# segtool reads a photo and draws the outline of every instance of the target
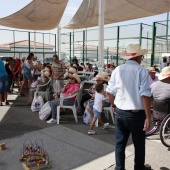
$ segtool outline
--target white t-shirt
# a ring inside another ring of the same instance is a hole
[[[105,98],[104,95],[101,94],[96,91],[95,94],[94,104],[93,108],[99,112],[102,112],[102,101],[106,99]]]

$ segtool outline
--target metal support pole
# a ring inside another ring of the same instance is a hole
[[[56,54],[57,42],[56,34],[54,35],[55,37],[55,54]]]
[[[98,46],[97,47],[97,61],[99,61],[99,56],[98,58],[99,53]]]
[[[31,50],[30,49],[30,32],[28,32],[28,42],[29,54]]]
[[[61,30],[59,26],[57,30],[58,38],[58,45],[57,43],[58,47],[58,54],[60,60],[61,58],[61,46],[60,45],[61,41],[61,37],[60,30]]]
[[[14,49],[14,58],[15,56],[15,31],[13,29],[13,37]]]
[[[74,28],[73,31],[73,58],[75,54],[74,53]]]
[[[70,33],[70,64],[71,62],[71,31]]]
[[[143,30],[142,23],[140,23],[140,30],[139,41],[141,47],[142,41],[142,32]]]
[[[168,52],[168,33],[169,23],[169,12],[167,12],[167,19],[166,32],[166,48],[167,46],[166,50],[167,50],[166,52]]]
[[[44,32],[43,35],[43,63],[45,61],[44,48]]]
[[[87,27],[86,29],[86,62],[87,60]]]
[[[119,52],[119,35],[120,27],[118,25],[117,30],[117,51],[116,62],[117,67],[118,66]]]
[[[155,55],[154,57],[155,51],[155,46],[156,32],[156,26],[155,22],[153,22],[153,26],[152,37],[152,47],[151,60],[151,67],[154,63],[154,59]]]
[[[103,0],[99,0],[99,34],[98,34],[98,37],[99,37],[99,45],[98,46],[99,46],[99,67],[101,67],[101,72],[103,69],[104,68],[103,55],[104,55],[104,1]],[[99,68],[99,71],[100,71],[100,68]]]
[[[36,52],[36,31],[34,29],[34,52]]]
[[[108,57],[109,49],[108,47],[107,49],[107,66],[108,64],[108,59],[109,55]]]
[[[85,29],[83,32],[83,63],[84,65],[85,54],[85,50],[84,52],[85,48],[84,49],[85,45]]]

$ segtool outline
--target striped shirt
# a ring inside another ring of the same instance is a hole
[[[53,80],[63,80],[64,79],[64,75],[63,74],[60,78],[59,76],[64,72],[65,73],[66,68],[64,63],[63,63],[61,60],[59,64],[57,63],[53,63],[52,66],[52,70],[53,72],[52,76]]]
[[[119,109],[124,110],[143,110],[144,108],[141,96],[146,96],[150,97],[151,93],[149,81],[149,75],[147,70],[143,67],[142,67],[136,62],[132,60],[127,60],[126,63],[119,66],[112,72],[111,78],[107,87],[106,91],[110,93],[115,95],[115,99],[114,103]]]

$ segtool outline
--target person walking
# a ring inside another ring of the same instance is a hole
[[[127,48],[127,50],[122,52],[121,57],[127,60],[125,63],[117,67],[112,73],[111,78],[108,85],[106,90],[108,94],[109,99],[116,113],[115,115],[116,137],[115,151],[116,165],[115,170],[125,170],[125,150],[130,133],[134,144],[135,151],[134,170],[138,170],[151,169],[145,166],[145,132],[149,129],[151,121],[151,117],[150,113],[151,107],[151,94],[149,82],[149,76],[148,72],[144,67],[140,66],[144,55],[147,53],[147,49],[141,49],[140,44],[130,44]]]
[[[4,64],[2,60],[0,60],[0,106],[3,106],[2,99],[3,101],[2,97],[4,96],[4,99],[5,105],[9,105],[9,101],[8,103],[7,98],[8,93],[7,95],[8,89],[8,75],[5,68]]]
[[[95,96],[94,104],[93,109],[94,116],[88,132],[89,135],[91,135],[95,134],[95,131],[93,130],[94,126],[95,123],[98,118],[100,122],[101,117],[100,116],[102,111],[104,107],[105,100],[104,93],[105,95],[104,88],[103,84],[96,84],[95,89],[96,89]]]

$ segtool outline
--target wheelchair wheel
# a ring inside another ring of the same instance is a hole
[[[154,112],[151,110],[151,122],[150,129],[146,132],[146,136],[150,136],[154,134],[158,129],[160,125],[160,122],[162,121],[158,120],[157,120],[154,118],[152,113]]]
[[[167,147],[170,147],[170,114],[168,114],[164,119],[162,122],[160,130],[160,138],[163,145]]]
[[[146,136],[150,136],[154,134],[158,129],[160,125],[160,121],[158,120],[152,120],[150,128],[146,133]]]

